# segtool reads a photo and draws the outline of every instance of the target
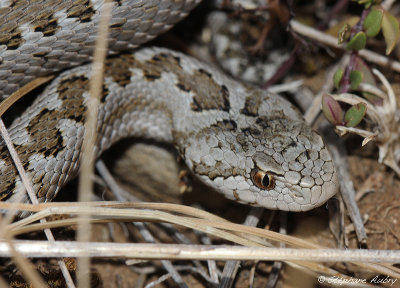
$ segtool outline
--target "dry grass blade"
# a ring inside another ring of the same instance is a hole
[[[91,202],[89,203],[57,203],[39,204],[44,210],[10,225],[9,229],[10,233],[17,234],[43,229],[46,227],[57,227],[73,225],[77,224],[77,218],[49,222],[45,224],[29,224],[41,218],[56,214],[86,215],[89,213],[95,218],[89,219],[94,223],[99,223],[121,221],[133,221],[168,222],[199,230],[207,233],[242,245],[262,247],[266,239],[283,242],[293,247],[308,248],[314,249],[320,252],[313,252],[324,255],[325,248],[292,236],[282,235],[278,233],[258,228],[231,223],[225,220],[218,222],[214,220],[204,219],[198,219],[193,217],[176,215],[161,211],[145,210],[130,208],[132,209],[104,208],[109,206],[130,207],[140,206],[144,208],[148,204],[153,207],[159,205],[164,208],[176,207],[179,205],[168,205],[156,203],[123,203]],[[367,270],[374,271],[400,278],[400,271],[394,267],[387,267],[377,264],[362,263],[368,260],[361,255],[355,264],[362,267]],[[317,273],[337,274],[338,272],[324,266],[310,262],[308,256],[301,254],[305,257],[297,265],[308,268]],[[297,250],[293,248],[292,252],[294,257],[290,260],[298,259]],[[260,237],[258,241],[248,235]],[[185,211],[185,205],[180,208],[181,212]],[[187,211],[191,211],[195,208],[188,207]],[[96,205],[100,207],[93,207]]]
[[[12,94],[7,98],[0,103],[0,117],[17,101],[24,96],[33,90],[49,81],[55,77],[53,76],[49,76],[45,77],[41,77],[34,80],[22,87]]]
[[[89,84],[89,93],[90,97],[87,104],[88,108],[87,122],[85,124],[85,134],[82,146],[81,172],[79,176],[79,201],[90,201],[93,189],[92,175],[94,166],[95,154],[94,150],[96,138],[96,129],[99,101],[102,89],[104,62],[107,52],[108,25],[110,21],[113,4],[110,0],[105,0],[101,12],[93,57],[92,70],[91,78]],[[78,267],[77,276],[79,283],[79,287],[83,288],[90,287],[90,281],[89,277],[90,261],[89,257],[84,257],[78,260]],[[82,217],[78,227],[77,237],[78,241],[86,243],[85,248],[88,244],[91,234],[91,230],[90,223],[86,217]]]
[[[91,202],[87,203],[48,203],[35,206],[35,208],[42,207],[41,211],[12,224],[9,226],[10,233],[26,233],[29,226],[26,226],[42,218],[57,214],[85,215],[85,213],[90,213],[100,220],[110,219],[117,220],[123,219],[127,221],[156,221],[173,223],[196,229],[211,234],[215,235],[239,244],[245,245],[251,242],[258,245],[262,245],[262,241],[248,241],[248,234],[269,239],[269,240],[281,242],[297,247],[310,248],[321,248],[319,246],[292,236],[284,235],[263,229],[232,223],[226,220],[216,220],[215,216],[208,217],[213,214],[211,214],[195,208],[181,205],[158,203],[148,203],[144,202],[140,203],[96,202]],[[13,205],[5,203],[0,203],[0,208],[5,209]],[[218,229],[220,235],[213,234],[214,230],[209,229]],[[174,212],[174,214],[155,210],[156,209]],[[229,235],[225,231],[231,231],[236,233]],[[143,210],[138,208],[154,209],[154,210]],[[37,226],[42,229],[46,226]],[[184,215],[176,215],[177,212]],[[116,207],[129,209],[119,209]],[[29,207],[29,204],[24,205]]]
[[[335,249],[325,249],[321,250],[311,249],[279,248],[257,247],[249,247],[226,245],[196,245],[174,244],[130,243],[96,242],[92,242],[87,251],[85,246],[80,245],[83,243],[68,241],[58,241],[54,243],[50,243],[47,241],[38,241],[18,240],[13,243],[17,251],[27,257],[65,257],[67,253],[72,257],[84,257],[87,253],[92,257],[116,257],[146,259],[194,259],[205,260],[209,259],[220,260],[250,260],[303,261],[307,259],[311,261],[322,262],[355,262],[362,261],[376,263],[396,263],[400,262],[400,251],[386,250]],[[5,243],[0,243],[0,254],[2,257],[10,255],[9,246]]]

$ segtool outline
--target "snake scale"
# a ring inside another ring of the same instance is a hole
[[[305,123],[300,113],[289,102],[277,95],[233,81],[222,73],[186,55],[163,48],[136,48],[141,44],[167,30],[191,11],[201,0],[114,0],[109,37],[109,56],[105,64],[105,74],[97,128],[97,156],[123,137],[135,136],[173,143],[189,168],[203,181],[227,197],[242,203],[274,209],[293,211],[305,211],[321,205],[336,193],[338,186],[337,176],[333,162],[320,136]],[[22,86],[38,76],[52,74],[65,70],[55,79],[23,114],[15,120],[9,128],[10,135],[23,164],[32,181],[34,190],[41,202],[52,201],[62,186],[78,173],[87,106],[90,65],[84,63],[91,60],[100,12],[104,0],[2,0],[0,5],[0,94],[3,99]],[[3,201],[11,201],[23,185],[2,139],[0,145],[0,196]],[[116,55],[121,51],[134,50],[133,52]]]

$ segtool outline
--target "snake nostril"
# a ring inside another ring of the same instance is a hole
[[[294,195],[295,197],[300,198],[304,198],[302,194],[297,191],[294,193]]]

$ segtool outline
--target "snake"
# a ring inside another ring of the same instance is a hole
[[[249,48],[244,44],[251,41],[255,42],[248,30],[255,30],[259,33],[252,33],[259,37],[260,32],[260,28],[252,23],[251,19],[242,18],[236,19],[221,11],[216,11],[211,13],[207,18],[208,22],[207,28],[210,27],[212,38],[209,45],[217,62],[223,69],[223,70],[236,79],[250,83],[260,85],[267,82],[276,72],[290,56],[290,50],[287,44],[279,42],[285,42],[282,38],[281,31],[274,31],[276,35],[270,35],[265,44],[267,52],[260,55],[248,52]]]
[[[322,205],[338,191],[338,179],[334,163],[320,135],[307,124],[296,107],[282,97],[251,85],[238,82],[211,66],[179,52],[164,48],[140,46],[170,28],[187,15],[201,0],[114,0],[109,26],[108,57],[105,61],[104,77],[97,122],[96,151],[97,156],[121,139],[134,136],[172,143],[192,173],[214,190],[239,203],[287,211],[306,211]],[[40,202],[50,202],[65,184],[79,173],[81,154],[87,117],[92,56],[103,0],[7,0],[0,3],[0,91],[2,100],[37,76],[58,75],[20,116],[7,128],[12,141]],[[0,140],[0,201],[15,201],[17,192],[24,187],[3,140]],[[30,202],[26,195],[22,201]]]

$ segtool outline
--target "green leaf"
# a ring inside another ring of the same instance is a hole
[[[359,103],[357,104],[352,106],[345,114],[344,118],[346,123],[346,127],[354,127],[359,124],[365,115],[367,110],[367,108],[365,104],[363,103]]]
[[[342,80],[344,72],[342,68],[339,68],[335,73],[333,79],[334,84],[337,90],[338,88],[339,90],[341,80]]]
[[[351,50],[360,50],[366,47],[366,34],[363,32],[358,32],[349,42],[346,47],[346,49]]]
[[[382,30],[386,45],[386,55],[390,54],[394,48],[399,38],[400,33],[399,30],[399,23],[395,17],[393,15],[386,11],[385,10],[383,15],[382,22]]]
[[[322,110],[325,116],[329,122],[335,125],[343,125],[344,121],[344,112],[341,107],[339,103],[331,96],[327,94],[324,94],[322,98]]]
[[[363,73],[361,71],[357,70],[354,70],[350,72],[350,80],[351,88],[352,90],[356,90],[359,86],[363,79]]]
[[[380,31],[382,22],[383,15],[383,11],[379,9],[378,9],[374,6],[368,14],[366,18],[365,19],[363,26],[366,31],[365,31],[367,36],[371,37],[375,37]]]
[[[338,44],[341,44],[349,39],[350,35],[351,26],[347,23],[342,26],[343,27],[339,30],[338,35]]]

